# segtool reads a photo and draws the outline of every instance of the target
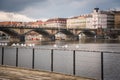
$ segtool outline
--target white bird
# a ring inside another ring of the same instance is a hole
[[[35,45],[33,42],[32,46],[34,47]]]
[[[55,44],[52,46],[57,47],[57,45]]]
[[[33,44],[29,44],[27,45],[31,47],[32,45]]]
[[[12,46],[16,46],[15,42],[14,44],[13,42]]]
[[[76,45],[76,48],[79,48],[79,45]]]
[[[25,45],[21,44],[22,47]]]
[[[6,46],[9,44],[5,43],[3,44]]]
[[[19,46],[19,43],[17,43],[16,46]]]
[[[24,47],[26,47],[26,44],[23,44]]]
[[[63,46],[66,48],[69,46],[67,45]]]
[[[2,46],[4,46],[4,43],[1,43]]]

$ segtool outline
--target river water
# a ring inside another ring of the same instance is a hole
[[[77,49],[82,50],[88,50],[103,51],[110,51],[114,52],[112,51],[119,52],[120,52],[120,48],[119,50],[120,46],[120,40],[111,40],[97,39],[83,39],[85,40],[73,41],[63,41],[65,40],[61,41],[58,40],[54,41],[48,41],[38,42],[36,43],[36,47],[45,48],[59,48],[57,49],[62,48],[73,49],[77,50],[75,49],[79,50]]]
[[[104,65],[103,69],[104,73],[103,72],[104,78],[104,80],[120,80],[120,41],[118,40],[107,40],[97,39],[99,40],[93,39],[85,39],[87,40],[71,41],[49,41],[37,42],[33,42],[36,44],[34,52],[35,53],[34,58],[35,56],[34,63],[34,68],[40,70],[52,71],[51,70],[51,65],[54,72],[55,72],[73,75],[75,68],[75,74],[76,76],[80,76],[94,78],[98,80],[101,80],[101,51],[104,52],[103,56],[103,65]],[[18,67],[32,68],[33,51],[33,47],[18,47]],[[7,65],[16,66],[16,47],[5,47],[4,50],[4,65]],[[0,47],[0,56],[2,56],[2,47]],[[53,55],[51,58],[51,50],[52,48],[53,50]],[[74,54],[73,56],[74,51],[72,50],[75,50],[75,64],[74,61]],[[0,64],[2,64],[2,57],[0,57]],[[106,51],[113,52],[111,53],[107,53]],[[118,54],[113,53],[115,52],[118,52]],[[86,50],[84,51],[78,51],[80,50]],[[51,59],[53,57],[53,63]],[[26,43],[30,43],[32,42],[28,42]],[[99,52],[94,52],[97,51]]]

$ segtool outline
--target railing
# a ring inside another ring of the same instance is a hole
[[[0,25],[0,28],[16,28],[20,29],[18,28],[22,29],[20,28],[25,29],[36,29],[40,28],[44,29],[57,30],[59,29],[59,28],[58,26],[53,27],[49,26],[50,27],[46,26],[34,26],[22,25],[16,26],[18,25]],[[74,28],[70,27],[72,28],[61,27],[60,28],[60,29],[72,30],[91,30],[95,31],[97,29],[85,28]]]
[[[20,56],[21,52],[20,49],[26,49],[27,52],[27,49],[29,49],[27,54],[32,56],[30,56],[31,58],[29,59],[30,61],[30,68],[35,69],[36,69],[36,67],[35,62],[36,64],[38,60],[38,62],[41,61],[36,59],[38,55],[39,51],[36,50],[44,50],[42,51],[47,50],[51,53],[48,53],[47,57],[48,55],[49,59],[46,61],[49,61],[50,66],[47,67],[50,67],[50,71],[55,72],[53,71],[58,72],[60,71],[58,69],[58,71],[55,69],[56,65],[54,64],[58,64],[56,60],[57,59],[58,60],[60,60],[56,58],[58,58],[62,56],[63,58],[63,56],[67,58],[67,57],[63,55],[59,55],[62,54],[64,53],[61,53],[58,55],[59,54],[54,52],[61,51],[70,51],[70,53],[68,52],[63,54],[69,54],[66,56],[68,56],[71,58],[69,59],[70,58],[66,59],[72,61],[70,64],[72,65],[72,67],[70,66],[72,69],[72,75],[76,75],[76,71],[78,73],[77,69],[78,69],[80,68],[76,66],[79,65],[79,61],[78,58],[82,58],[83,57],[78,57],[79,55],[77,54],[82,54],[82,52],[85,52],[87,55],[87,53],[91,54],[96,53],[94,54],[99,54],[97,58],[95,59],[100,58],[100,62],[101,64],[100,69],[101,67],[100,71],[101,71],[100,73],[102,74],[98,74],[102,77],[98,79],[103,80],[104,80],[104,73],[105,75],[104,71],[105,73],[104,68],[105,68],[104,63],[105,65],[104,58],[105,60],[104,55],[104,54],[108,54],[106,53],[113,54],[120,54],[120,52],[115,52],[103,51],[99,51],[83,50],[79,50],[65,49],[61,49],[53,48],[49,49],[37,48],[27,48],[23,47],[24,48],[16,47],[10,47],[11,48],[9,49],[14,49],[13,51],[15,52],[10,52],[15,54],[12,54],[13,55],[16,57],[13,57],[15,61],[14,62],[16,63],[14,63],[15,65],[14,66],[18,67],[22,67],[19,65],[21,65],[20,61],[18,61],[23,59],[20,59],[24,57],[24,55],[21,57]],[[0,56],[1,54],[1,65],[9,65],[7,62],[7,64],[5,63],[7,59],[6,58],[6,53],[7,55],[9,54],[10,54],[10,53],[5,52],[7,48],[9,48],[9,47],[4,47],[0,47],[1,51]],[[10,60],[13,61],[14,60],[11,60],[12,58],[12,56],[10,57],[10,55],[9,55]],[[26,58],[25,56],[26,60],[28,56],[28,59],[30,57],[28,55]],[[45,56],[43,57],[46,58],[45,60],[48,58]],[[69,62],[68,60],[68,63],[65,64],[69,64]],[[93,53],[88,53],[91,52]],[[97,65],[92,65],[95,66]],[[42,58],[41,56],[40,58]],[[24,61],[24,59],[22,60]],[[61,61],[60,63],[62,63]],[[85,77],[87,77],[86,75]],[[79,52],[81,53],[78,53]],[[44,64],[44,61],[43,62]]]

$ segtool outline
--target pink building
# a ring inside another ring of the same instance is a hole
[[[53,19],[48,19],[45,23],[45,27],[51,27],[62,28],[66,28],[66,18],[51,18]]]
[[[40,21],[33,22],[29,22],[25,25],[27,26],[36,27],[42,27],[44,23],[43,21],[39,20]]]

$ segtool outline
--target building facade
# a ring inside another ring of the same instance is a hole
[[[93,24],[92,18],[93,20],[91,13],[86,19],[86,28],[89,29],[93,29],[95,27],[92,26]]]
[[[66,28],[66,18],[51,18],[53,19],[48,19],[45,23],[44,27],[47,27],[56,28],[54,27],[59,28]]]
[[[91,13],[92,17],[90,18],[88,18],[89,23],[90,22],[88,27],[87,25],[87,27],[95,29],[100,28],[106,29],[107,28],[114,28],[114,13],[111,11],[102,11],[98,9],[100,8],[94,8],[93,12]],[[91,23],[91,24],[90,25],[90,23]]]
[[[94,8],[93,12],[87,15],[82,15],[80,16],[67,19],[67,28],[84,28],[91,29],[104,28],[102,29],[110,28],[114,28],[114,13],[111,11],[102,11],[98,9],[100,8]]]
[[[119,28],[120,30],[120,11],[116,11],[114,12],[115,14],[115,28],[118,29]]]
[[[26,26],[35,27],[42,27],[44,23],[43,21],[39,20],[40,21],[32,22],[28,22],[25,24]]]
[[[86,15],[83,16],[82,14],[81,16],[79,16],[67,19],[67,28],[81,28],[79,29],[83,28],[86,28]]]

